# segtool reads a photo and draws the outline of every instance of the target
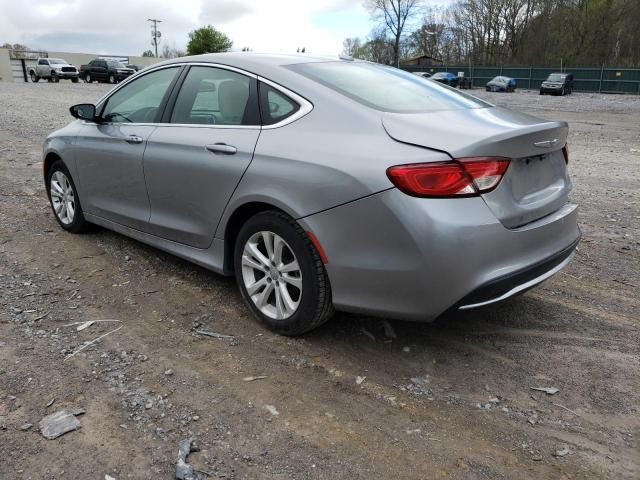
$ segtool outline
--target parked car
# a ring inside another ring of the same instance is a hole
[[[86,83],[91,83],[95,81],[100,82],[117,83],[136,73],[134,69],[125,67],[121,62],[110,60],[100,59],[98,58],[93,60],[86,65],[81,65],[80,74]]]
[[[459,80],[457,76],[452,73],[448,72],[438,72],[434,74],[429,77],[434,81],[448,85],[452,87],[456,87]]]
[[[499,92],[514,92],[516,88],[517,84],[516,80],[513,78],[502,76],[497,76],[486,84],[486,91]]]
[[[431,76],[431,74],[427,72],[412,72],[414,75],[425,78],[430,78]]]
[[[132,69],[136,72],[144,68],[145,67],[133,64],[127,64],[126,67]]]
[[[59,82],[60,79],[69,79],[74,83],[78,83],[79,74],[78,70],[75,66],[68,63],[63,59],[57,58],[37,58],[35,66],[29,68],[29,75],[33,83],[37,83],[41,79],[46,79],[50,82]]]
[[[563,96],[567,94],[571,94],[574,84],[574,75],[571,73],[551,73],[545,81],[542,82],[540,89],[540,95],[549,93],[551,94]]]
[[[495,106],[432,81],[416,82],[414,75],[391,68],[359,61],[282,55],[257,55],[245,52],[213,54],[171,60],[149,67],[116,87],[94,104],[77,104],[69,110],[78,120],[48,136],[44,145],[44,179],[55,218],[64,231],[83,232],[90,223],[101,225],[226,275],[235,275],[242,297],[256,318],[273,330],[286,335],[299,335],[325,322],[335,309],[428,322],[449,309],[470,309],[498,302],[528,289],[553,275],[568,264],[581,235],[576,222],[577,207],[567,199],[572,186],[567,173],[567,123],[537,118]]]

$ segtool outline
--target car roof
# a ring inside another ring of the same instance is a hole
[[[217,63],[248,70],[258,69],[271,66],[281,66],[293,64],[334,61],[354,61],[341,59],[336,56],[315,56],[303,54],[274,54],[243,52],[226,52],[222,53],[214,53],[182,57],[163,62],[163,64],[190,62]]]

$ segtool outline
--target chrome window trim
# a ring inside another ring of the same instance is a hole
[[[313,110],[313,105],[310,101],[285,87],[259,75],[258,76],[258,81],[265,83],[297,103],[300,107],[297,112],[277,123],[270,125],[263,125],[262,130],[272,130],[275,128],[283,127],[303,117]]]
[[[200,66],[218,68],[235,72],[260,81],[270,86],[296,102],[300,107],[297,112],[281,121],[271,125],[232,125],[198,124],[156,123],[141,123],[107,122],[99,124],[102,125],[157,126],[155,127],[172,126],[203,128],[266,129],[275,129],[289,124],[301,118],[309,113],[313,110],[313,104],[300,95],[277,83],[253,73],[239,68],[217,63],[203,62],[179,62],[164,65],[147,67],[140,71],[128,77],[115,88],[103,95],[96,103],[96,111],[101,110],[108,99],[118,91],[132,81],[146,75],[162,69],[173,68],[185,66]],[[143,72],[143,75],[137,75]]]

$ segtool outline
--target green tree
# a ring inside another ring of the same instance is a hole
[[[154,57],[154,54],[152,50],[147,50],[142,53],[142,57]]]
[[[187,47],[187,51],[189,55],[197,55],[207,53],[224,52],[231,49],[233,43],[224,33],[217,31],[213,26],[209,25],[208,26],[197,29],[189,33],[189,41]]]

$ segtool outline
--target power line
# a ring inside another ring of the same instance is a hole
[[[152,40],[152,44],[154,45],[155,49],[155,56],[157,59],[158,55],[158,39],[161,35],[161,34],[157,29],[157,25],[158,23],[162,23],[162,20],[156,19],[148,19],[148,21],[153,23]]]

